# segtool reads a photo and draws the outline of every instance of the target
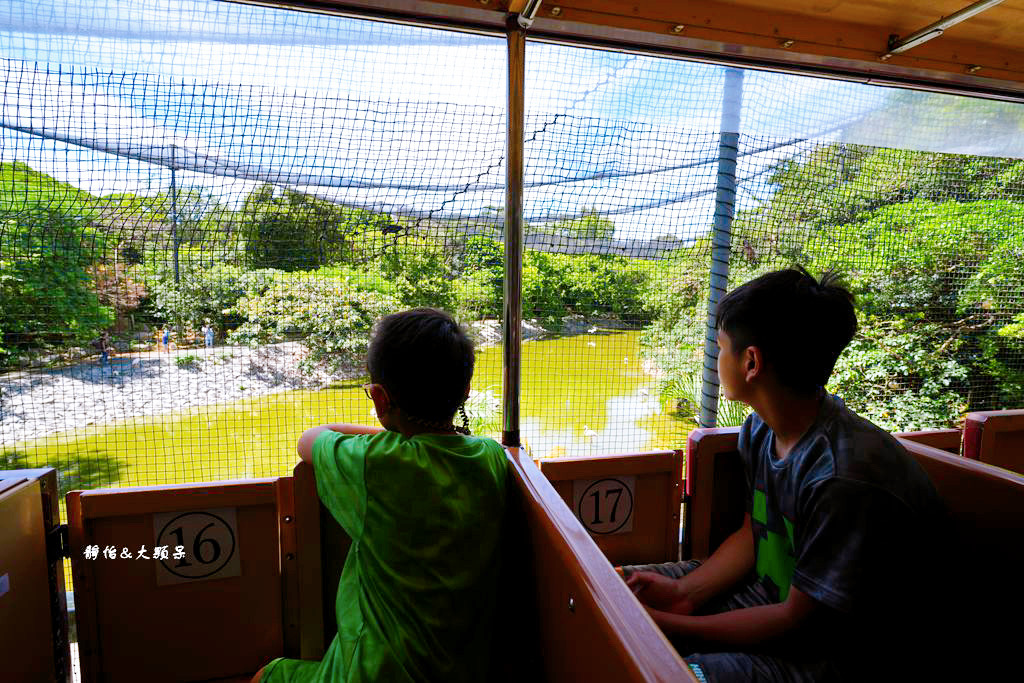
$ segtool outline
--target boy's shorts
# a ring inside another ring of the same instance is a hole
[[[796,683],[817,683],[837,680],[842,677],[832,663],[825,660],[792,659],[767,653],[719,652],[699,643],[670,638],[690,668],[702,683],[728,683],[750,681],[784,681]],[[715,614],[750,607],[767,605],[775,603],[760,584],[754,583],[740,588],[732,593],[721,596],[704,605],[696,614],[701,615]],[[701,562],[696,560],[649,565],[635,565],[621,567],[621,573],[625,579],[636,571],[650,571],[678,579],[700,566]]]

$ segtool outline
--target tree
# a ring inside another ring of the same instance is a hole
[[[253,190],[246,199],[241,210],[242,231],[245,237],[247,261],[252,268],[276,268],[287,271],[306,270],[330,264],[352,262],[355,257],[355,239],[366,232],[381,232],[393,222],[387,216],[360,209],[352,209],[288,189],[281,190],[265,184]]]
[[[0,214],[0,328],[4,334],[0,346],[8,349],[83,344],[97,337],[114,319],[112,309],[99,303],[88,269],[101,258],[105,249],[105,240],[83,219],[40,206],[13,213]]]

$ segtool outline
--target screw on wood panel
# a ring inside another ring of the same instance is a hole
[[[685,29],[685,25],[680,24],[672,27],[671,32],[675,34],[679,34],[680,33]]]
[[[890,54],[884,54],[879,57],[880,61],[887,61],[893,56]]]
[[[283,521],[286,523],[291,523],[292,521],[292,517],[288,515],[286,515]]]
[[[574,599],[570,596],[568,603],[568,610],[572,613],[576,612],[575,611],[575,603]]]
[[[972,74],[978,72],[982,67],[979,65],[970,65],[966,68],[966,72]]]
[[[783,48],[788,48],[792,46],[795,42],[795,41],[791,39],[787,39],[780,42],[780,46]]]
[[[286,560],[288,560],[290,561],[295,559],[295,555],[293,553],[290,553],[286,554]]]
[[[550,12],[551,16],[559,16],[562,12],[562,8],[558,6],[556,6],[551,8]]]

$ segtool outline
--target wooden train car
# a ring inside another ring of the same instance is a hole
[[[74,575],[78,646],[83,681],[135,681],[142,670],[153,682],[244,681],[275,655],[319,659],[334,631],[334,595],[349,542],[343,531],[317,500],[311,466],[300,463],[290,477],[159,487],[98,490],[68,493],[69,532],[64,539],[56,516],[54,470],[15,470],[0,476],[0,512],[6,549],[3,568],[0,645],[6,670],[25,682],[70,679],[67,618],[62,599],[61,557],[70,556]],[[613,563],[669,561],[680,556],[705,557],[741,522],[743,482],[736,446],[737,428],[695,430],[689,437],[684,478],[680,451],[536,463],[516,449],[506,451],[511,466],[509,510],[502,583],[501,655],[495,659],[495,680],[694,681],[688,668],[614,571]],[[961,645],[990,662],[1003,662],[1000,641],[1020,604],[1011,587],[1024,556],[1024,476],[953,454],[927,444],[953,436],[906,434],[903,443],[931,477],[951,513],[950,557],[956,560],[956,580],[972,586],[971,598],[950,607],[951,622],[964,630]]]

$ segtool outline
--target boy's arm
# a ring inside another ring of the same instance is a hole
[[[731,534],[701,566],[679,579],[673,579],[651,572],[638,572],[630,576],[627,582],[641,602],[648,606],[679,614],[688,614],[741,580],[753,569],[755,559],[750,515],[746,514],[741,527]]]
[[[665,632],[686,637],[694,637],[717,643],[740,646],[761,644],[781,636],[806,621],[816,611],[818,604],[811,598],[791,585],[787,599],[783,602],[769,605],[738,609],[717,614],[702,616],[681,615],[647,608],[652,617]]]
[[[297,445],[297,451],[302,461],[313,464],[312,448],[314,442],[321,432],[328,430],[348,434],[374,434],[384,431],[384,427],[359,425],[347,423],[333,423],[318,426],[307,429],[301,436]]]

